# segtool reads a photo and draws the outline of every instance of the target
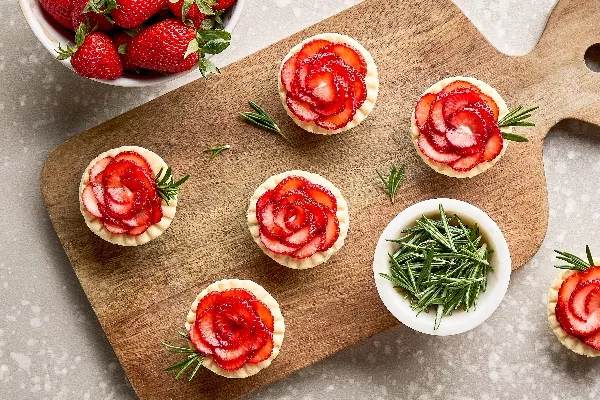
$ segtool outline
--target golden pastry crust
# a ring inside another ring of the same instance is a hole
[[[185,327],[188,333],[192,325],[196,319],[196,311],[200,300],[205,297],[208,293],[215,291],[221,292],[233,288],[242,288],[247,290],[254,294],[258,300],[262,301],[270,310],[274,318],[274,324],[273,339],[274,347],[271,356],[266,360],[258,364],[247,364],[235,371],[227,371],[218,366],[218,365],[211,356],[206,356],[203,361],[202,365],[206,368],[219,375],[229,378],[245,378],[254,375],[264,368],[268,367],[280,352],[285,332],[285,326],[284,319],[277,301],[261,286],[250,280],[227,279],[219,281],[213,283],[200,292],[191,306],[186,318]]]
[[[336,33],[324,33],[306,39],[297,45],[293,47],[283,60],[281,64],[278,85],[280,97],[283,105],[287,113],[294,121],[299,126],[308,132],[325,135],[331,135],[346,131],[355,127],[365,120],[372,111],[375,105],[378,96],[379,86],[379,81],[377,68],[372,56],[359,42],[348,36]],[[286,61],[299,52],[306,43],[319,39],[326,40],[335,43],[341,43],[346,44],[359,51],[365,60],[367,67],[367,72],[365,78],[365,82],[367,90],[367,97],[365,101],[357,111],[353,119],[345,127],[335,130],[328,130],[320,127],[313,122],[302,121],[295,116],[287,106],[286,97],[287,92],[281,81],[281,71]]]
[[[250,200],[250,204],[247,213],[247,221],[250,232],[254,240],[263,251],[267,255],[280,264],[289,268],[296,269],[305,269],[312,268],[325,262],[343,246],[349,229],[349,217],[348,206],[346,202],[338,188],[320,175],[300,170],[293,170],[272,176],[257,188]],[[284,179],[291,176],[298,176],[303,177],[315,184],[321,185],[329,190],[335,196],[337,204],[337,210],[336,215],[338,219],[340,232],[338,238],[331,248],[325,251],[317,252],[313,256],[303,259],[297,259],[287,255],[277,254],[266,248],[259,237],[260,229],[256,214],[256,205],[259,198],[266,192],[274,188]]]
[[[168,205],[163,199],[161,206],[163,214],[162,220],[155,224],[150,226],[145,232],[138,236],[133,236],[125,234],[118,234],[112,233],[106,230],[101,220],[90,214],[85,208],[81,198],[83,190],[89,182],[89,171],[97,161],[108,156],[113,157],[124,151],[133,151],[143,156],[148,162],[154,175],[158,174],[161,168],[166,169],[167,165],[161,157],[149,150],[138,146],[121,146],[121,147],[109,150],[101,154],[93,160],[90,163],[83,173],[79,189],[79,196],[80,210],[84,218],[87,225],[91,231],[103,239],[111,243],[123,246],[136,246],[144,244],[161,235],[170,225],[175,215],[177,203],[177,199],[171,200]]]
[[[578,354],[590,357],[596,357],[600,356],[600,352],[585,344],[582,341],[575,337],[570,335],[563,330],[556,318],[555,310],[557,303],[559,290],[564,280],[569,276],[577,271],[566,270],[558,275],[552,284],[548,291],[548,302],[547,306],[548,320],[549,324],[560,343],[570,350]]]
[[[503,148],[501,152],[496,158],[491,161],[481,163],[472,169],[466,172],[456,171],[448,165],[434,161],[425,155],[421,150],[418,144],[418,140],[420,131],[416,124],[414,110],[411,119],[411,139],[419,155],[427,165],[436,171],[447,176],[459,178],[471,178],[484,172],[498,162],[508,147],[508,140],[503,140]],[[441,80],[426,90],[421,96],[430,93],[437,94],[449,84],[458,80],[466,81],[476,86],[485,94],[491,97],[497,103],[499,110],[499,120],[505,116],[509,111],[505,102],[496,90],[485,82],[471,77],[456,76]],[[503,132],[512,132],[512,127],[503,128]]]

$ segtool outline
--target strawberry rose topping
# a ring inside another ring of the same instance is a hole
[[[288,255],[300,259],[308,258],[320,251],[326,251],[335,243],[339,236],[339,222],[336,215],[337,209],[336,198],[328,189],[310,182],[304,178],[296,176],[292,176],[284,179],[273,189],[266,192],[258,199],[256,207],[256,213],[260,228],[260,238],[265,247],[274,253]]]
[[[82,203],[89,214],[101,220],[105,228],[111,233],[138,236],[145,232],[150,225],[158,223],[163,217],[161,202],[151,168],[145,158],[133,151],[124,151],[113,157],[105,157],[96,162],[89,170],[89,182],[84,188],[81,195]]]
[[[195,321],[190,327],[189,335],[192,345],[201,353],[207,356],[211,356],[220,367],[228,371],[238,370],[248,363],[257,364],[268,359],[271,355],[274,347],[273,337],[274,323],[274,318],[268,307],[250,292],[244,289],[237,288],[218,292],[210,292],[199,301]]]
[[[367,97],[365,79],[367,71],[366,63],[361,53],[349,45],[341,43],[333,43],[322,39],[318,39],[306,43],[298,53],[287,60],[282,67],[281,76],[281,81],[286,91],[286,103],[290,111],[299,119],[306,122],[312,122],[321,127],[328,130],[335,130],[343,128],[350,122]]]

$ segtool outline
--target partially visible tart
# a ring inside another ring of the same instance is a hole
[[[360,124],[373,110],[378,96],[379,82],[377,68],[371,54],[358,42],[348,36],[335,33],[324,33],[309,38],[292,48],[281,63],[280,74],[278,81],[279,91],[284,108],[297,125],[309,132],[326,135],[334,134],[348,130]]]
[[[155,178],[158,173],[167,171],[168,166],[158,155],[142,147],[134,146],[123,146],[102,153],[92,161],[83,173],[79,189],[80,210],[89,229],[103,239],[111,243],[126,246],[135,246],[143,244],[161,235],[170,225],[176,212],[177,200],[176,195],[167,202],[159,194]]]
[[[248,227],[253,238],[264,253],[280,264],[293,269],[305,269],[314,267],[325,262],[342,247],[348,232],[349,222],[348,206],[339,189],[320,175],[298,170],[294,170],[272,176],[257,188],[250,200],[247,216]]]
[[[417,103],[411,118],[411,138],[419,155],[428,166],[440,173],[451,177],[464,178],[471,178],[487,170],[500,160],[508,145],[500,130],[498,123],[509,111],[505,102],[495,89],[484,82],[474,78],[458,76],[443,79],[426,90]],[[511,127],[503,127],[502,132],[511,133]]]
[[[199,352],[205,355],[202,365],[216,374],[229,378],[244,378],[254,375],[271,364],[280,351],[285,331],[284,319],[277,301],[261,286],[249,280],[228,279],[214,282],[198,294],[188,313],[185,324],[192,346]]]

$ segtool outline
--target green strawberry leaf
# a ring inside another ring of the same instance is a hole
[[[56,58],[58,60],[65,60],[72,56],[75,52],[77,48],[71,48],[67,43],[67,45],[66,49],[63,49],[59,43],[59,47],[56,51],[58,54]]]
[[[215,40],[208,41],[202,48],[203,52],[207,54],[218,54],[225,50],[230,45],[230,41],[229,41],[222,39],[213,39]]]
[[[199,43],[203,45],[210,41],[218,39],[222,39],[227,41],[231,41],[231,34],[224,30],[217,29],[215,30],[204,30],[198,31],[196,35]]]
[[[195,3],[200,11],[201,12],[206,15],[214,15],[214,12],[208,3],[210,1],[208,0],[195,0]],[[213,4],[215,4],[214,1]]]
[[[204,78],[207,78],[209,75],[214,74],[220,74],[220,70],[218,68],[214,63],[209,60],[205,58],[201,58],[198,63],[200,72]]]
[[[121,54],[126,54],[127,52],[127,43],[123,43],[125,44],[121,44],[118,48],[118,53]]]
[[[185,0],[183,1],[182,12],[182,21],[184,22],[186,21],[186,17],[191,7],[194,3],[195,0]]]
[[[200,48],[199,47],[198,41],[195,39],[194,39],[189,42],[189,43],[186,51],[184,55],[184,59],[186,58],[193,53],[194,53],[198,52]]]
[[[82,45],[85,38],[88,32],[88,28],[86,24],[82,23],[81,23],[77,29],[76,31],[75,38],[75,43],[78,48]]]

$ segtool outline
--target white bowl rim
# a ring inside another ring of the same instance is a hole
[[[382,233],[377,244],[374,256],[373,269],[376,286],[379,294],[386,308],[403,324],[419,332],[431,335],[444,336],[459,334],[466,332],[478,326],[491,316],[501,303],[507,291],[510,279],[511,270],[511,261],[508,245],[498,225],[482,210],[466,202],[454,199],[444,198],[437,198],[419,202],[407,208],[398,214],[387,226]],[[488,284],[486,292],[482,293],[476,309],[469,312],[457,311],[452,316],[445,316],[437,330],[433,330],[434,313],[422,313],[418,316],[410,307],[408,301],[403,298],[393,286],[392,282],[380,276],[379,273],[389,273],[389,264],[388,251],[394,244],[385,240],[398,236],[402,230],[415,223],[422,215],[438,212],[441,203],[447,213],[476,221],[480,228],[487,238],[486,242],[490,248],[494,249],[494,255],[499,261],[495,266],[495,270],[490,272],[496,280],[494,285]]]
[[[56,57],[56,53],[59,43],[49,38],[44,31],[43,24],[50,26],[46,21],[42,22],[35,17],[34,8],[38,9],[40,14],[42,13],[42,8],[38,0],[19,0],[19,4],[26,21],[37,38],[52,56]],[[128,76],[123,76],[114,80],[89,79],[109,85],[123,87],[146,87],[161,84],[178,78],[193,72],[194,68],[190,70],[172,74],[150,78],[140,79]],[[230,17],[226,20],[225,30],[231,33],[237,24],[245,4],[245,0],[237,0],[232,7]],[[69,69],[73,70],[69,60],[57,60]],[[72,43],[71,39],[64,37],[65,41],[60,44]]]

